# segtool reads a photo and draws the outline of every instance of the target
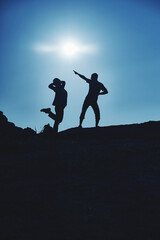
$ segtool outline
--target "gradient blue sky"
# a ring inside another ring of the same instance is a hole
[[[49,0],[16,0],[0,0],[0,46],[1,50],[0,59],[0,108],[8,118],[8,120],[23,128],[27,126],[40,131],[46,123],[54,124],[45,114],[40,112],[40,109],[44,107],[51,107],[54,95],[48,87],[54,76],[66,81],[66,89],[68,92],[68,105],[65,111],[64,120],[60,127],[60,130],[77,126],[79,121],[79,116],[84,99],[88,91],[88,85],[75,75],[73,73],[73,69],[83,74],[88,77],[94,72],[99,73],[99,79],[107,88],[110,94],[99,97],[99,104],[101,112],[100,126],[105,126],[119,124],[137,123],[152,120],[160,120],[160,6],[160,2],[155,0],[104,0],[94,1],[88,0],[74,1],[70,0],[66,1],[62,0],[53,1]],[[55,45],[68,38],[72,38],[82,44],[92,44],[96,46],[97,51],[90,53],[83,53],[73,59],[68,59],[53,52],[47,53],[35,51],[34,46],[39,43],[43,43],[51,45]],[[92,109],[88,109],[84,123],[84,127],[93,127],[95,123]]]

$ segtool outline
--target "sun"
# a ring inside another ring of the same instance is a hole
[[[77,57],[78,54],[82,51],[82,47],[77,43],[72,41],[69,41],[64,43],[60,46],[60,50],[61,54],[62,55],[67,58],[73,58]]]
[[[80,45],[79,47],[76,43],[72,42],[68,42],[64,43],[61,47],[61,52],[64,56],[69,57],[75,57],[79,51],[80,49]]]

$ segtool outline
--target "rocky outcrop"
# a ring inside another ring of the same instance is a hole
[[[23,129],[19,127],[15,126],[15,124],[11,122],[9,122],[7,118],[3,113],[4,112],[0,111],[0,145],[1,153],[12,154],[12,152],[19,151],[21,151],[28,147],[29,147],[32,145],[34,145],[34,139],[36,135],[36,132],[30,128],[27,128]]]

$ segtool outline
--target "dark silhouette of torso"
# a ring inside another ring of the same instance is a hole
[[[100,91],[104,88],[103,84],[97,81],[94,81],[91,80],[87,81],[89,84],[89,89],[88,93],[86,97],[87,100],[93,102],[97,101]]]
[[[55,94],[56,92],[54,100],[52,104],[52,105],[62,107],[64,108],[67,104],[67,92],[64,88],[63,86],[58,86],[58,88],[57,86],[55,90],[54,88]]]

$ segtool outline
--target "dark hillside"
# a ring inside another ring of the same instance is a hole
[[[160,135],[160,122],[150,122],[139,124],[82,129],[77,128],[71,129],[61,132],[55,137],[52,132],[52,129],[47,125],[42,133],[37,134],[30,128],[24,129],[18,128],[4,118],[2,124],[2,114],[0,120],[1,132],[1,153],[0,157],[1,183],[1,235],[0,239],[9,240],[33,239],[44,240],[90,240],[94,239],[101,240],[135,240],[139,239],[152,240],[158,240],[160,236],[160,209],[159,205],[160,201]]]

